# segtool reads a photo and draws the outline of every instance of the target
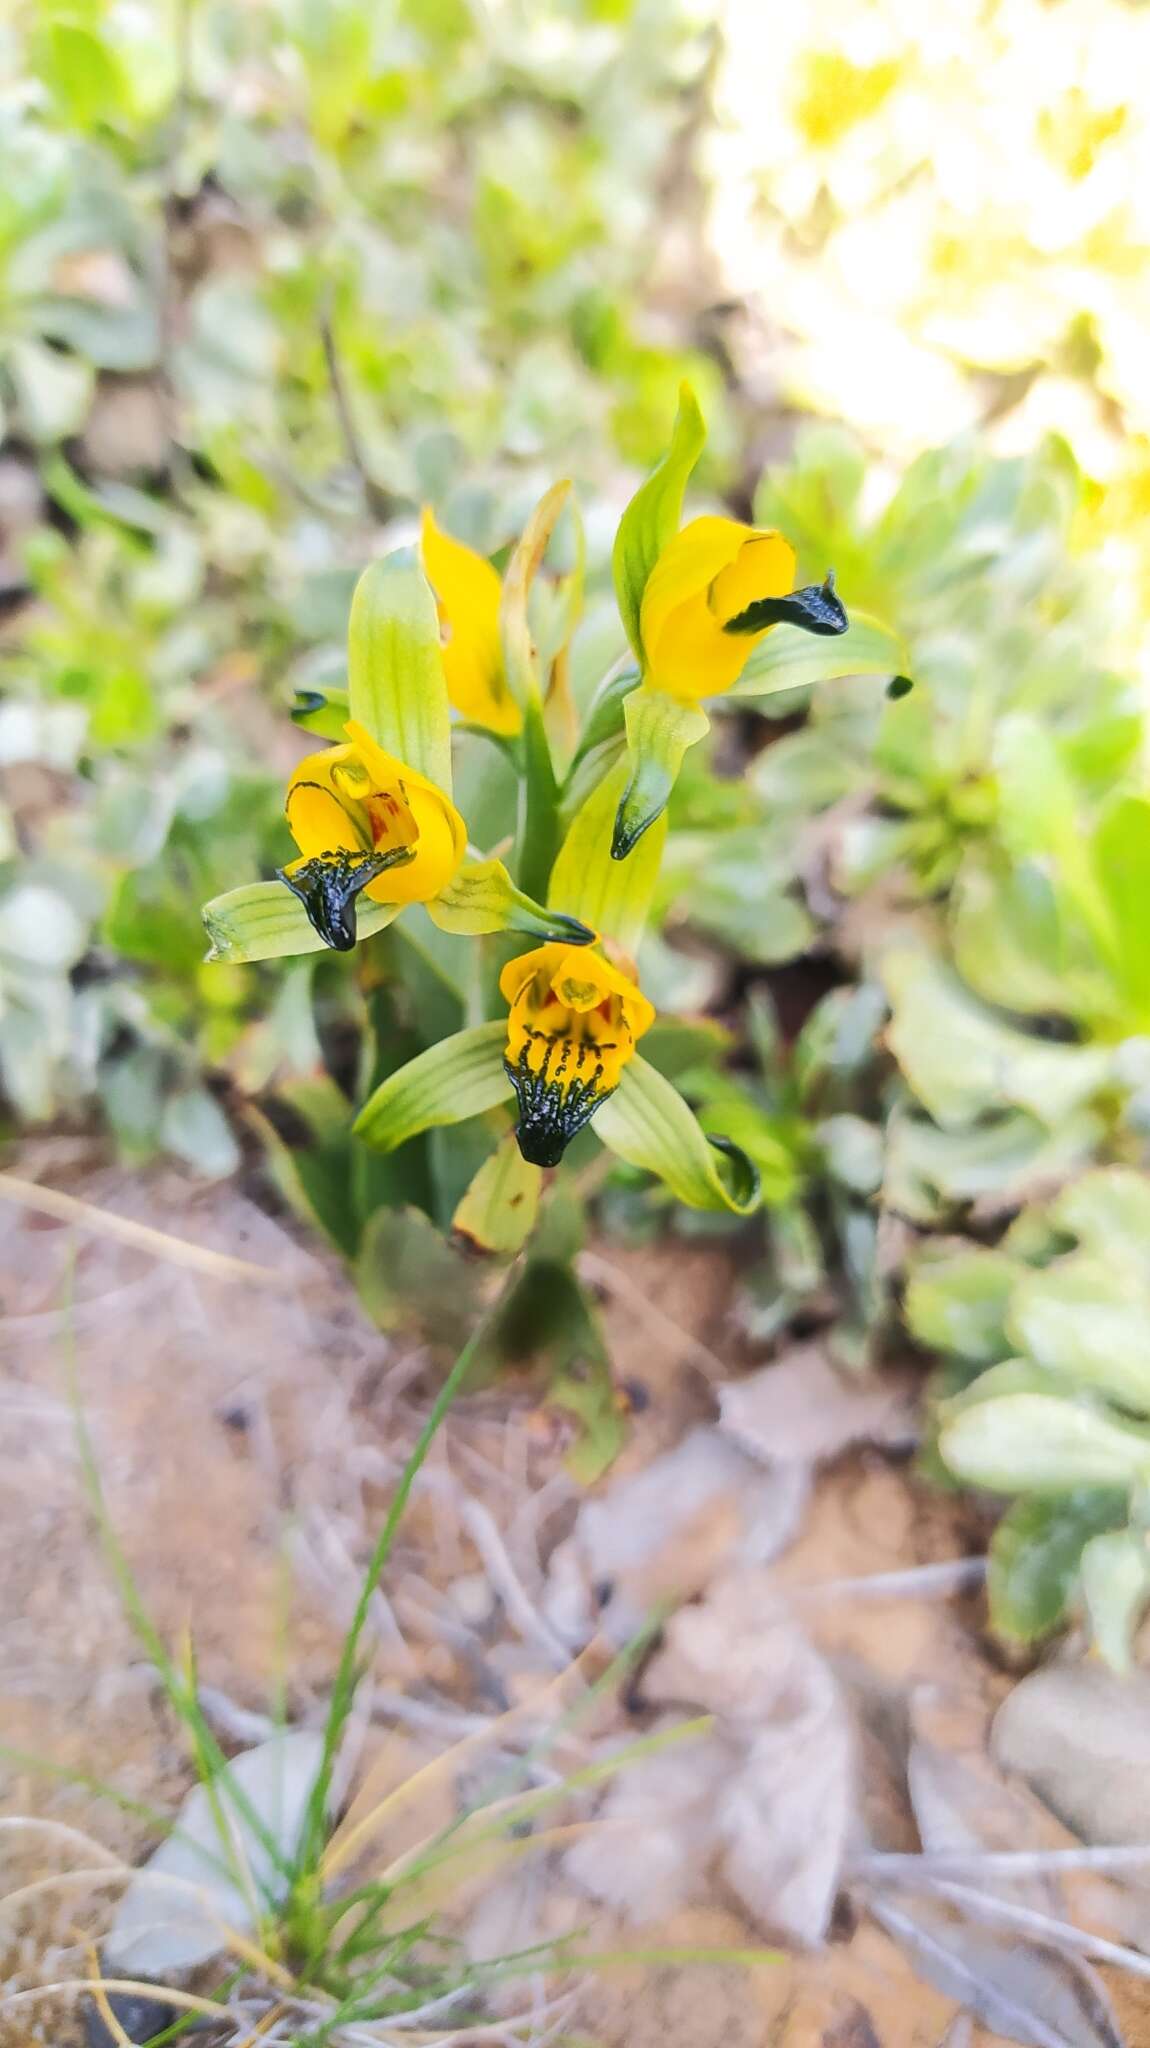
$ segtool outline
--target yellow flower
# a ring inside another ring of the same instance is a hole
[[[446,795],[430,781],[381,748],[360,723],[346,723],[347,741],[307,756],[296,768],[289,783],[285,806],[288,823],[300,854],[278,873],[304,905],[312,925],[326,944],[337,950],[350,950],[356,942],[355,902],[361,891],[377,902],[399,905],[436,899],[458,873],[466,853],[467,837],[464,822]]]
[[[827,635],[844,631],[848,621],[829,577],[825,585],[794,591],[795,550],[778,530],[755,528],[715,514],[694,519],[677,532],[655,560],[643,590],[639,618],[646,684],[680,700],[695,701],[728,691],[738,679],[753,648],[775,624],[787,621]]]
[[[523,1157],[539,1166],[555,1166],[569,1143],[616,1087],[639,1037],[651,1027],[656,1011],[635,983],[600,954],[561,943],[548,943],[510,961],[500,975],[500,990],[510,1009],[504,1065],[516,1094],[519,1111],[517,1137]]]
[[[498,573],[485,557],[442,531],[429,508],[423,508],[421,550],[425,572],[435,594],[443,637],[442,655],[450,701],[464,718],[507,737],[519,733],[523,714],[510,691],[505,674],[500,629],[501,582]]]

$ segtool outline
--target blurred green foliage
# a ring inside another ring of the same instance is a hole
[[[569,471],[589,505],[588,610],[571,655],[576,704],[625,645],[606,581],[612,503],[662,451],[680,376],[691,375],[712,428],[703,492],[729,484],[737,443],[760,446],[761,413],[732,403],[689,290],[693,139],[707,121],[713,30],[687,0],[383,0],[212,0],[139,8],[97,0],[27,3],[0,26],[0,1093],[10,1129],[100,1110],[129,1160],[166,1150],[209,1175],[233,1170],[245,1130],[259,1136],[284,1189],[351,1262],[382,1323],[418,1310],[451,1343],[468,1317],[474,1273],[440,1235],[493,1137],[468,1125],[379,1160],[350,1139],[351,1098],[469,1014],[452,949],[419,914],[373,945],[370,974],[331,957],[204,972],[198,903],[286,858],[279,794],[294,753],[280,713],[296,691],[341,682],[347,601],[365,559],[413,536],[420,502],[498,560],[543,486]],[[1146,1150],[1150,1121],[1150,831],[1141,704],[1108,655],[1120,597],[1076,546],[1102,522],[1064,442],[1006,461],[967,441],[919,458],[877,505],[872,463],[848,433],[820,424],[758,486],[756,516],[791,536],[804,582],[835,568],[845,602],[898,628],[909,693],[858,680],[797,688],[759,712],[728,698],[674,791],[658,933],[645,943],[641,978],[664,1016],[650,1056],[760,1167],[769,1227],[676,1217],[676,1227],[738,1232],[748,1255],[744,1318],[764,1341],[814,1322],[849,1368],[915,1342],[947,1360],[938,1374],[940,1458],[1015,1501],[994,1540],[992,1610],[1005,1634],[1031,1641],[1077,1607],[1118,1663],[1147,1595]],[[579,1309],[555,1339],[554,1367],[601,1463],[618,1439],[597,1337]],[[838,78],[830,58],[801,101],[812,158],[888,96],[887,77]],[[498,749],[465,736],[457,771],[474,837],[489,846],[509,793]],[[546,1203],[519,1315],[569,1266],[581,1227],[563,1203]],[[669,1214],[618,1168],[601,1194],[607,1227],[639,1233]]]

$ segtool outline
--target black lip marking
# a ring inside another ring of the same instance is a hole
[[[382,873],[395,866],[406,865],[415,857],[413,848],[403,847],[386,852],[354,853],[342,849],[324,852],[308,860],[292,875],[285,869],[277,869],[277,876],[302,903],[313,928],[328,948],[342,952],[352,951],[357,943],[357,900],[360,893]]]
[[[835,590],[833,571],[829,571],[823,584],[807,586],[783,597],[772,597],[756,600],[724,625],[723,631],[733,634],[751,634],[776,623],[791,623],[815,635],[835,636],[847,631],[849,624],[848,614]]]

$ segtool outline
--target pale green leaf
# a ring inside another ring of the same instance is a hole
[[[217,897],[204,906],[201,914],[210,940],[209,961],[236,964],[326,950],[323,941],[308,919],[304,906],[281,881],[263,881],[241,887]],[[363,940],[386,928],[399,913],[400,906],[359,899],[356,931]]]
[[[887,1039],[909,1083],[934,1118],[945,1127],[964,1125],[1006,1105],[1021,1107],[1052,1129],[1098,1092],[1110,1075],[1110,1054],[1102,1047],[1060,1045],[1023,1033],[978,1001],[940,960],[919,947],[891,949],[881,960],[881,973],[894,1011]]]
[[[701,707],[677,700],[665,693],[644,687],[626,696],[623,706],[627,733],[629,778],[616,813],[611,846],[612,859],[625,860],[643,835],[665,809],[687,749],[702,739],[709,730],[709,719]]]
[[[523,932],[544,941],[556,941],[576,945],[591,943],[596,933],[563,911],[544,908],[515,886],[505,866],[499,860],[466,863],[438,897],[427,902],[428,915],[442,930],[471,937],[504,930]]]
[[[635,1057],[624,1067],[619,1086],[596,1113],[594,1127],[602,1142],[630,1165],[655,1173],[679,1200],[695,1208],[750,1214],[759,1204],[760,1195],[758,1174],[744,1154],[707,1138],[691,1110],[670,1082],[641,1057]]]
[[[1006,1334],[1005,1320],[1014,1287],[1027,1268],[998,1249],[970,1245],[941,1256],[919,1258],[911,1272],[905,1294],[904,1315],[912,1335],[922,1346],[955,1354],[982,1366],[1008,1357],[1013,1348]]]
[[[1150,902],[1150,799],[1132,795],[1119,798],[1109,806],[1098,825],[1093,844],[1094,863],[1113,933],[1113,967],[1132,1014],[1132,1027],[1141,1031],[1150,1028],[1150,949],[1146,942],[1147,907]]]
[[[543,1180],[542,1170],[522,1157],[515,1132],[508,1132],[481,1166],[454,1211],[452,1229],[487,1252],[510,1255],[521,1249],[534,1227]]]
[[[1150,1597],[1150,1560],[1146,1532],[1135,1527],[1113,1530],[1093,1536],[1081,1553],[1081,1580],[1083,1596],[1094,1641],[1104,1660],[1123,1676],[1131,1670],[1133,1636]]]
[[[354,1127],[356,1135],[380,1150],[389,1151],[422,1132],[439,1125],[458,1123],[496,1107],[511,1091],[502,1061],[507,1031],[504,1019],[454,1033],[405,1064],[379,1086],[362,1109]]]
[[[959,1479],[998,1492],[1057,1493],[1087,1486],[1126,1487],[1150,1477],[1150,1434],[1119,1423],[1097,1409],[1044,1393],[1021,1391],[961,1408],[944,1424],[938,1444],[943,1461]]]
[[[684,383],[680,388],[679,405],[667,454],[628,504],[620,522],[613,549],[613,571],[618,607],[632,648],[642,663],[643,654],[639,623],[643,593],[656,560],[679,527],[685,487],[705,445],[706,429],[694,392]]]
[[[356,585],[349,624],[348,695],[350,718],[363,725],[379,745],[451,795],[450,709],[440,646],[438,614],[433,593],[411,551],[401,550],[369,565]]]
[[[1018,1345],[1050,1370],[1064,1375],[1074,1385],[1091,1388],[1142,1414],[1150,1414],[1150,1290],[1137,1274],[1104,1255],[1082,1250],[1021,1278],[1013,1294],[1008,1323]]]
[[[847,631],[832,638],[816,638],[796,627],[784,624],[776,626],[753,650],[739,678],[728,695],[736,699],[761,697],[781,691],[857,675],[894,675],[904,673],[910,658],[906,644],[892,628],[867,613],[852,613]]]

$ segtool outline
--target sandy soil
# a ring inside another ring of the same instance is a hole
[[[146,1821],[11,1754],[22,1750],[113,1783],[130,1797],[171,1811],[190,1781],[182,1746],[123,1610],[85,1498],[67,1382],[73,1367],[111,1518],[150,1612],[170,1645],[191,1636],[222,1738],[238,1745],[283,1683],[293,1720],[318,1718],[372,1530],[425,1412],[434,1378],[420,1352],[384,1338],[364,1321],[339,1267],[233,1190],[196,1188],[170,1172],[132,1179],[61,1141],[30,1150],[22,1170],[127,1217],[268,1270],[265,1284],[235,1283],[0,1201],[0,1338],[0,1742],[0,1815],[45,1814],[90,1830],[115,1850],[136,1857],[155,1839]],[[463,1502],[479,1503],[513,1560],[543,1559],[572,1524],[580,1496],[563,1471],[564,1427],[524,1385],[490,1390],[461,1405],[438,1444],[375,1616],[376,1717],[386,1723],[393,1694],[414,1700],[420,1741],[450,1742],[452,1712],[489,1711],[511,1694],[531,1658],[492,1595]],[[889,1705],[931,1692],[950,1715],[944,1742],[975,1750],[1010,1677],[986,1637],[981,1596],[872,1599],[817,1591],[826,1584],[965,1556],[983,1536],[968,1507],[930,1490],[893,1456],[867,1447],[842,1456],[819,1474],[799,1535],[773,1569],[774,1585],[796,1603],[812,1642]],[[973,2048],[997,2038],[957,2020],[954,2003],[924,1985],[878,1927],[842,1912],[826,1947],[767,1968],[630,1969],[602,1980],[589,1997],[583,2028],[610,2048]],[[597,1247],[615,1375],[641,1395],[619,1471],[638,1470],[714,1411],[714,1379],[738,1350],[726,1321],[735,1276],[721,1255],[680,1244],[637,1253]],[[720,1894],[641,1932],[644,1943],[754,1946],[764,1934]],[[863,1806],[871,1838],[888,1848],[915,1847],[914,1828],[872,1732],[861,1735]],[[0,1969],[9,1985],[37,1982],[53,1932],[42,1919],[0,1932]],[[1124,1978],[1108,1984],[1133,2045],[1150,2040],[1150,2006]],[[43,1848],[4,1843],[4,1892],[43,1868]],[[45,2030],[0,2034],[0,2043],[68,2038],[61,2017]],[[482,1657],[467,1631],[482,1613]]]

